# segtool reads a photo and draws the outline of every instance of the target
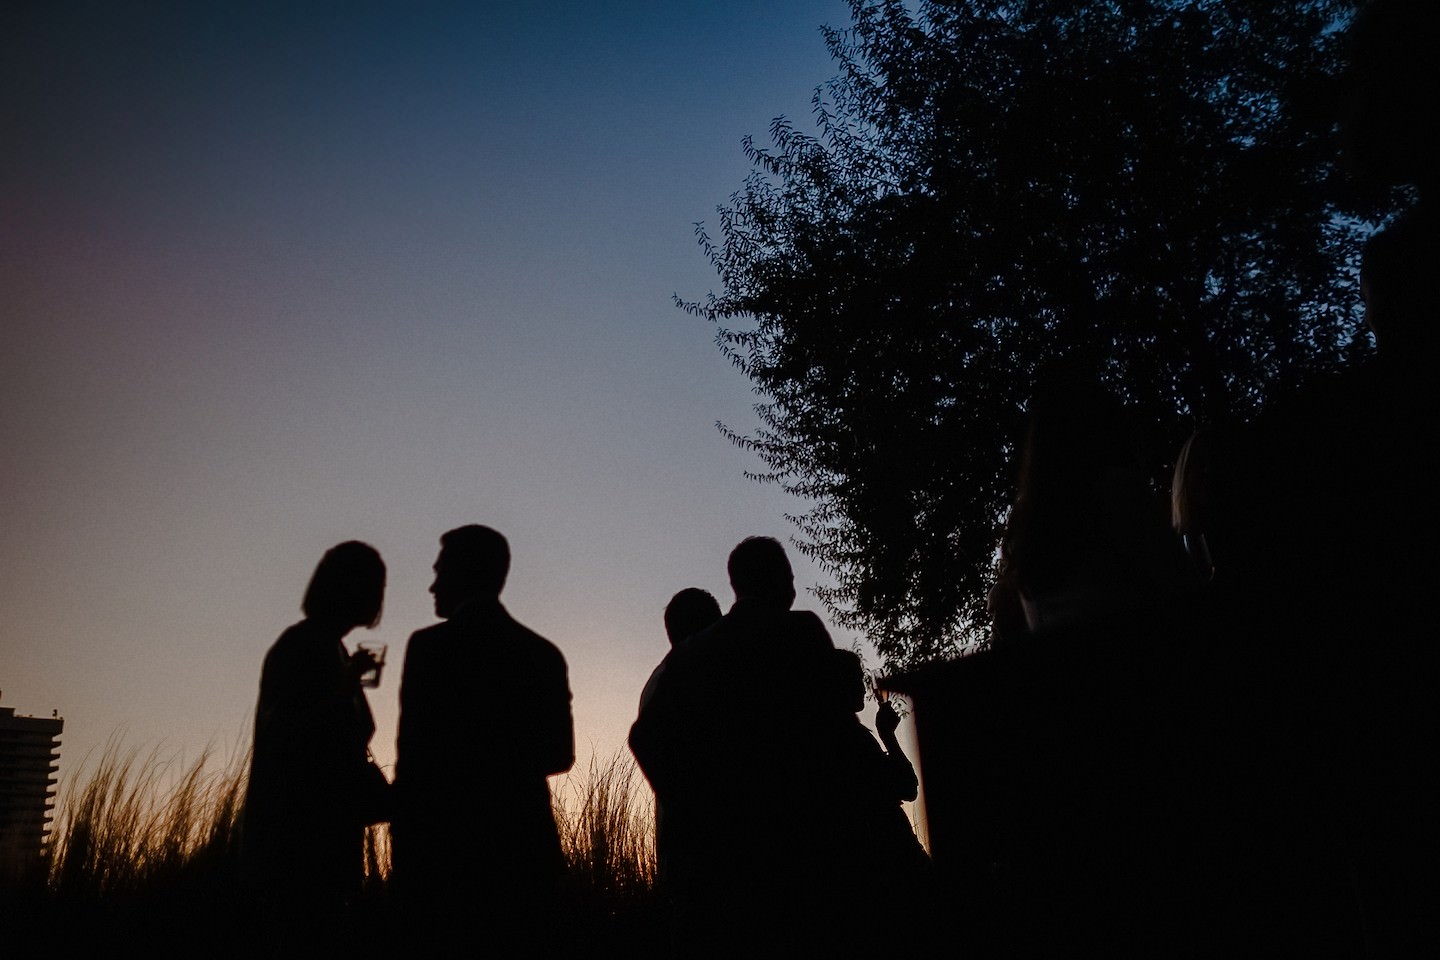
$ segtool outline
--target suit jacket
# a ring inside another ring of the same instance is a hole
[[[566,662],[560,651],[546,639],[515,621],[497,600],[469,601],[447,621],[412,634],[407,645],[401,682],[396,771],[397,810],[393,826],[395,870],[409,884],[457,885],[467,881],[484,882],[501,872],[517,882],[554,875],[562,866],[547,777],[570,770],[574,760],[573,723]]]

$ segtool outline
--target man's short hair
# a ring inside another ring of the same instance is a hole
[[[715,597],[707,591],[696,587],[689,587],[681,590],[672,597],[664,611],[664,623],[669,641],[672,646],[689,636],[706,628],[722,617],[722,611]]]
[[[498,595],[505,583],[510,563],[510,552],[506,538],[495,529],[482,525],[472,524],[449,530],[441,536],[440,541],[446,565],[458,581],[471,583],[484,592]]]
[[[787,603],[794,600],[793,572],[782,544],[773,537],[753,536],[745,539],[732,550],[727,563],[727,569],[732,587],[738,597],[756,597],[768,599],[785,599]]]

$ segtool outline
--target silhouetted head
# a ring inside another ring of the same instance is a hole
[[[865,673],[862,658],[852,649],[838,648],[830,652],[828,660],[829,674],[825,679],[829,689],[834,695],[834,701],[849,713],[857,713],[864,708],[865,690]]]
[[[673,646],[686,638],[708,627],[723,616],[717,599],[707,591],[692,586],[681,590],[672,597],[664,611],[664,622],[669,642]]]
[[[1131,485],[1144,480],[1145,473],[1138,430],[1130,414],[1117,397],[1095,381],[1076,378],[1040,389],[1030,405],[1018,487],[1021,496],[1088,496],[1097,487],[1120,481]]]
[[[434,565],[435,579],[431,586],[437,617],[450,618],[465,602],[475,599],[495,599],[505,584],[510,562],[508,542],[499,532],[489,527],[471,524],[451,530],[440,536],[441,550]]]
[[[1440,77],[1440,60],[1434,56],[1433,5],[1415,0],[1372,0],[1363,4],[1345,35],[1347,62],[1341,80],[1340,125],[1343,162],[1358,179],[1373,187],[1387,187],[1413,183],[1423,189],[1434,181],[1437,163],[1437,81]]]
[[[323,556],[313,573],[302,600],[302,611],[306,618],[340,625],[347,630],[354,627],[372,627],[379,623],[386,583],[386,568],[377,551],[367,544],[357,541],[347,541],[329,549]]]
[[[731,585],[737,599],[745,598],[759,600],[789,608],[795,599],[793,573],[783,546],[773,537],[752,536],[745,539],[732,550],[728,560],[727,568]]]
[[[1435,281],[1433,272],[1440,259],[1440,236],[1433,217],[1420,210],[1411,210],[1368,239],[1362,253],[1360,283],[1367,321],[1382,355],[1428,363],[1432,355],[1434,312],[1440,287]]]
[[[1117,522],[1116,510],[1129,510],[1149,499],[1148,483],[1136,424],[1122,403],[1099,383],[1088,379],[1065,379],[1039,390],[1030,406],[1015,495],[1001,547],[1002,566],[1026,592],[1047,589],[1063,577],[1093,549],[1101,532]]]

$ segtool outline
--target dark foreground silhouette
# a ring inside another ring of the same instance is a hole
[[[376,550],[351,540],[328,550],[316,568],[301,603],[306,618],[285,631],[265,656],[255,717],[252,753],[239,835],[242,898],[253,904],[255,931],[265,953],[314,947],[343,935],[364,879],[364,828],[389,819],[388,782],[369,756],[368,745],[375,726],[359,677],[375,663],[367,652],[349,653],[342,640],[355,627],[374,627],[380,616],[387,572]]]
[[[1417,203],[1366,247],[1362,283],[1377,356],[1276,399],[1253,424],[1205,424],[1188,445],[1173,489],[1178,539],[1161,549],[1129,475],[1103,396],[1093,405],[1035,403],[1036,424],[1055,413],[1065,429],[1032,433],[993,602],[996,641],[988,651],[888,682],[914,698],[932,859],[918,888],[899,875],[895,850],[914,851],[891,812],[911,789],[888,739],[879,753],[858,735],[850,689],[833,680],[838,654],[818,617],[793,609],[793,578],[782,547],[766,537],[743,541],[729,560],[735,605],[712,624],[684,632],[643,697],[629,742],[665,811],[666,897],[626,911],[568,884],[545,779],[574,762],[565,659],[498,603],[510,558],[503,536],[479,526],[445,534],[432,589],[441,623],[411,637],[402,686],[393,879],[364,878],[364,825],[388,816],[364,756],[372,726],[343,637],[379,616],[384,567],[364,544],[343,544],[321,561],[301,621],[266,655],[250,785],[240,829],[138,885],[104,896],[84,887],[86,862],[52,886],[6,891],[7,942],[71,953],[140,945],[151,955],[432,955],[453,950],[555,955],[574,949],[642,956],[877,955],[1400,958],[1432,955],[1437,947],[1437,649],[1426,616],[1435,525],[1422,468],[1434,414],[1435,67],[1421,4],[1369,3],[1353,29],[1343,159],[1369,187],[1412,186]],[[523,688],[533,714],[517,729],[476,703],[476,677]],[[757,678],[779,696],[754,702]]]
[[[716,623],[678,643],[667,656],[631,729],[629,744],[665,811],[668,845],[666,891],[674,909],[673,950],[678,956],[731,956],[779,951],[849,956],[876,935],[874,927],[857,930],[853,919],[873,905],[872,886],[887,894],[910,884],[893,849],[897,797],[892,791],[876,810],[877,759],[872,750],[858,751],[849,676],[836,674],[836,651],[822,622],[811,612],[790,610],[795,598],[792,571],[782,546],[772,538],[751,536],[732,550],[727,567],[736,602]],[[774,708],[745,702],[746,691],[762,676],[764,684],[784,694]]]
[[[405,950],[434,951],[477,939],[501,949],[544,954],[556,936],[553,920],[564,863],[546,777],[570,770],[574,760],[573,724],[565,658],[553,644],[513,619],[498,599],[511,564],[508,542],[491,528],[472,524],[444,534],[432,584],[436,614],[446,622],[414,633],[407,644],[401,688],[395,788],[398,796],[393,829],[394,884]],[[525,701],[525,715],[511,720],[495,715],[480,687],[513,689]]]

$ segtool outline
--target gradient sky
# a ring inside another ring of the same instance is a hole
[[[720,436],[714,421],[752,429],[750,385],[713,347],[713,327],[676,309],[670,297],[701,298],[718,283],[692,236],[749,172],[739,144],[783,113],[808,130],[812,89],[835,73],[818,28],[849,23],[843,0],[677,3],[53,3],[8,4],[0,30],[0,441],[6,454],[0,481],[0,692],[20,712],[65,717],[62,775],[112,737],[189,762],[210,746],[222,756],[247,747],[262,656],[298,612],[303,587],[324,549],[351,537],[374,544],[390,568],[385,613],[375,637],[390,643],[391,667],[371,699],[379,727],[372,746],[382,765],[392,764],[399,668],[407,635],[435,621],[427,589],[441,531],[468,522],[488,523],[509,536],[515,561],[503,600],[518,619],[555,641],[569,660],[580,764],[621,751],[641,686],[666,647],[660,611],[676,589],[701,585],[729,606],[724,558],[744,535],[792,535],[784,514],[802,505],[741,475],[761,465]],[[526,693],[488,675],[477,653],[474,705],[502,722],[524,723]],[[758,662],[753,689],[737,690],[737,707],[785,709],[785,691],[768,689]],[[822,575],[793,552],[803,607],[821,608],[804,590]]]

